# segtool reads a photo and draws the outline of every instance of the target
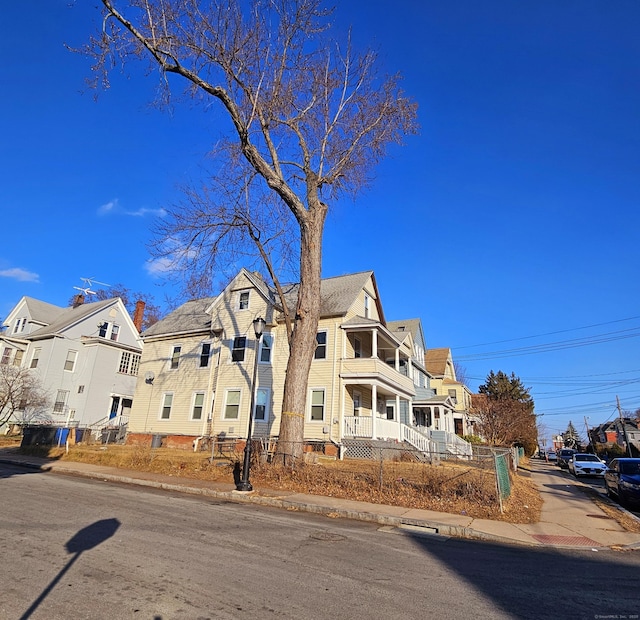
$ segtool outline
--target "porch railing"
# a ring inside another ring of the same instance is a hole
[[[344,416],[343,437],[348,438],[388,439],[408,442],[417,449],[427,454],[438,453],[443,454],[448,453],[460,457],[472,457],[472,448],[470,444],[452,432],[432,430],[422,427],[414,427],[399,423],[398,421],[379,418],[374,419],[370,416]]]

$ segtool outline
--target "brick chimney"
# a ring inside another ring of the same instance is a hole
[[[137,300],[134,312],[133,321],[134,325],[138,331],[138,332],[142,332],[143,319],[145,306],[145,302],[141,300]]]
[[[85,298],[83,294],[79,293],[74,296],[72,304],[72,307],[75,308],[79,307],[79,306],[84,304]]]

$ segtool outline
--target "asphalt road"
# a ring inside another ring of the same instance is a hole
[[[519,547],[423,536],[407,530],[385,529],[375,525],[212,500],[27,470],[0,464],[0,555],[3,575],[0,590],[0,619],[170,619],[239,618],[352,619],[485,618],[639,618],[640,558],[637,552],[567,551]]]

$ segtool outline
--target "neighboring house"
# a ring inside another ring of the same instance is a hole
[[[286,329],[275,293],[258,275],[242,269],[218,297],[189,301],[143,333],[144,347],[140,375],[146,379],[137,385],[129,427],[129,442],[153,443],[154,437],[166,437],[165,445],[190,444],[207,435],[245,440],[247,436],[255,354],[258,358],[255,396],[253,436],[263,438],[278,436],[288,349]],[[321,280],[321,314],[317,335],[317,347],[309,374],[304,433],[305,443],[334,454],[349,441],[384,439],[407,441],[423,446],[431,440],[428,427],[421,434],[414,424],[414,403],[433,396],[424,364],[422,327],[402,329],[402,322],[386,323],[373,271]],[[252,322],[257,317],[265,318],[266,326],[258,352]],[[298,286],[290,285],[287,292],[289,307],[294,307]]]
[[[60,425],[88,427],[113,420],[125,421],[131,407],[142,349],[141,338],[121,300],[116,298],[90,303],[80,303],[84,300],[80,294],[72,307],[63,308],[29,297],[23,297],[13,309],[4,323],[5,329],[0,335],[0,363],[20,366],[37,375],[44,390],[50,395],[52,406],[39,417],[39,422]],[[25,422],[18,412],[10,422]]]
[[[640,430],[636,421],[631,418],[624,418],[621,420],[617,418],[613,420],[592,428],[589,433],[591,440],[607,445],[611,445],[616,444],[626,450],[627,448],[627,442],[631,445],[634,456],[640,453]]]
[[[440,402],[440,407],[443,411],[444,423],[453,425],[453,430],[447,426],[446,430],[451,430],[460,436],[475,434],[475,419],[470,415],[471,407],[471,392],[464,383],[457,381],[450,348],[435,348],[425,350],[425,365],[432,378],[431,384],[435,391]]]

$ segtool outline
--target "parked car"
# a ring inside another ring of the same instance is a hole
[[[568,448],[564,448],[557,452],[557,465],[561,468],[568,468],[568,464],[571,457],[578,451],[573,449]]]
[[[616,499],[623,505],[627,505],[633,503],[640,503],[640,458],[616,458],[610,462],[608,470],[605,472],[604,479],[607,495]]]
[[[568,469],[576,477],[583,475],[598,476],[603,476],[608,467],[596,454],[580,453],[574,453],[568,463]]]
[[[556,452],[552,451],[551,451],[547,453],[547,457],[546,458],[548,462],[551,462],[556,463],[557,461],[557,456]]]

